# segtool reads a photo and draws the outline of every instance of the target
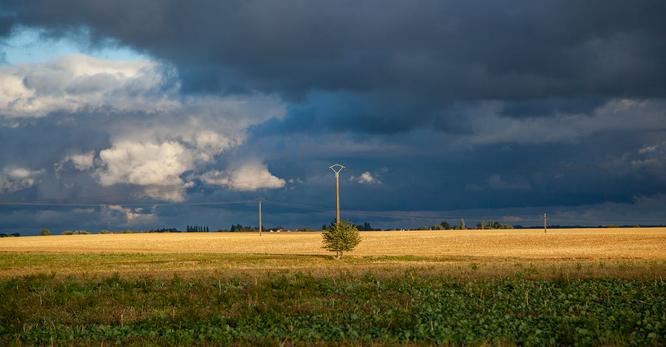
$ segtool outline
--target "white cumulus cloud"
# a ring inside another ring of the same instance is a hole
[[[227,150],[243,144],[249,127],[285,114],[285,106],[278,97],[259,93],[248,93],[240,95],[183,95],[172,67],[151,60],[117,61],[99,59],[75,53],[44,63],[20,64],[0,67],[0,126],[18,126],[40,117],[63,117],[69,122],[84,117],[100,117],[100,131],[108,135],[109,145],[95,150],[85,148],[64,155],[55,164],[56,172],[64,174],[63,165],[68,162],[78,171],[89,171],[102,187],[122,184],[133,186],[133,195],[163,200],[184,201],[186,189],[193,184],[185,179],[186,173],[201,172]],[[231,171],[229,187],[237,187],[242,190],[253,185]],[[256,177],[260,185],[273,186],[281,181],[269,175]]]
[[[380,184],[382,183],[377,174],[374,174],[368,171],[364,171],[359,177],[352,176],[351,179],[352,180],[360,184]]]
[[[273,189],[285,187],[286,181],[271,174],[265,164],[255,161],[249,161],[229,170],[226,172],[221,172],[217,170],[210,171],[204,174],[200,177],[201,181],[207,184],[227,187],[230,189],[238,191],[254,191],[260,189]]]
[[[180,176],[190,167],[193,160],[190,153],[178,142],[153,143],[149,142],[120,141],[109,148],[101,151],[99,155],[103,166],[96,172],[102,185],[106,186],[119,183],[126,183],[140,185],[173,185],[182,183]]]
[[[61,57],[46,63],[21,64],[0,67],[0,116],[11,118],[42,117],[56,111],[77,112],[108,108],[121,111],[144,111],[159,112],[177,107],[177,102],[168,97],[161,91],[169,77],[164,66],[150,61],[114,61],[98,59],[80,54],[74,54]]]
[[[39,177],[43,172],[39,170],[31,170],[24,168],[16,167],[18,168],[5,168],[0,175],[0,192],[7,193],[15,192],[24,189],[31,187],[37,183]]]
[[[71,154],[66,157],[65,160],[71,162],[76,169],[82,171],[88,170],[93,167],[94,161],[94,154],[92,151],[90,152],[74,154]]]
[[[125,217],[126,221],[129,225],[135,225],[140,224],[151,223],[156,220],[156,215],[150,211],[143,208],[131,208],[125,207],[118,205],[106,205],[102,211],[104,214],[108,215],[119,214]]]

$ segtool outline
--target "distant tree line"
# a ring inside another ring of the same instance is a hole
[[[383,229],[379,228],[373,228],[370,223],[366,222],[362,224],[355,224],[348,222],[347,223],[351,225],[350,226],[355,228],[359,231],[380,231]],[[334,218],[329,225],[322,225],[322,230],[326,230],[330,229],[336,225],[336,221]],[[307,231],[311,231],[309,230],[304,230]]]
[[[174,232],[181,232],[176,228],[159,228],[155,229],[152,229],[147,232],[151,233],[157,233]]]
[[[233,224],[227,229],[222,229],[212,230],[207,226],[186,225],[185,232],[250,232],[254,232],[258,231],[258,227],[239,224]],[[171,227],[166,227],[162,228],[158,228],[145,231],[150,233],[173,232],[183,232],[177,228]],[[285,230],[287,229],[281,226],[272,227],[268,227],[264,226],[263,231],[272,231]],[[313,231],[309,228],[297,229],[300,231]]]
[[[60,233],[63,235],[85,235],[90,234],[88,231],[84,230],[78,230],[70,231],[72,230],[67,230]]]
[[[415,229],[418,230],[466,230],[467,228],[464,219],[460,219],[457,226],[452,225],[448,222],[446,221],[442,221],[441,223],[430,226],[426,226],[418,228]]]
[[[244,226],[240,224],[232,224],[229,230],[227,231],[231,232],[235,232],[254,231],[258,231],[258,227],[246,226]]]
[[[529,226],[503,224],[497,221],[482,221],[476,224],[475,228],[468,228],[465,223],[465,219],[460,219],[455,226],[446,221],[429,226],[424,226],[408,229],[411,230],[457,230],[478,229],[482,230],[505,229],[534,229],[543,228],[543,225]],[[612,224],[595,226],[577,225],[560,225],[554,224],[547,227],[553,229],[584,228],[629,228],[652,227],[664,227],[665,225],[618,225]],[[103,234],[151,233],[184,232],[174,227],[163,227],[146,230],[102,230],[96,233]],[[254,232],[258,231],[258,227],[239,224],[233,224],[227,229],[223,229],[211,230],[215,232]],[[405,230],[392,228],[385,229],[377,228],[373,228],[370,223],[365,222],[361,224],[352,224],[358,231]],[[211,232],[210,228],[206,226],[186,225],[185,232]],[[82,235],[94,233],[84,230],[65,230],[60,233],[64,235]],[[263,230],[267,232],[274,231],[291,231],[281,226],[271,227],[264,226]],[[44,236],[53,235],[52,231],[48,229],[40,229],[37,234]],[[0,237],[20,237],[21,233],[0,233]],[[310,232],[315,231],[309,227],[291,229],[294,231],[305,232]],[[334,219],[329,225],[322,225],[321,230],[327,230],[336,224]]]
[[[209,232],[209,230],[208,226],[192,226],[188,225],[187,227],[186,225],[186,232]]]
[[[376,229],[371,226],[370,223],[366,222],[362,223],[364,224],[358,225],[353,225],[360,231],[377,231],[382,229]]]
[[[430,226],[426,226],[415,229],[417,230],[464,230],[471,229],[467,227],[464,219],[460,219],[457,224],[458,225],[453,225],[446,221]],[[505,224],[500,223],[496,221],[482,221],[476,225],[476,229],[513,229],[513,226]]]
[[[483,221],[477,224],[477,229],[513,229],[513,226],[505,224],[502,224],[496,221]]]
[[[20,233],[14,233],[8,234],[4,233],[0,233],[0,238],[7,237],[17,237],[21,236]]]

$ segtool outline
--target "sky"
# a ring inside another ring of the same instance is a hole
[[[196,1],[0,0],[0,232],[33,233],[40,229],[63,230],[143,229],[205,225],[215,229],[239,223],[257,225],[257,199],[264,199],[264,222],[267,226],[318,227],[335,217],[335,178],[329,166],[339,162],[347,167],[341,174],[342,216],[356,223],[370,222],[374,227],[415,227],[464,218],[470,226],[484,219],[525,226],[541,224],[545,211],[552,225],[666,224],[666,39],[666,3],[660,0],[616,1],[406,1],[398,0],[338,1],[266,0]]]

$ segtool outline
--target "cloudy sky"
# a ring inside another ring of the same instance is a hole
[[[347,165],[341,180],[343,217],[381,227],[413,227],[441,221],[496,219],[510,224],[537,225],[546,211],[554,225],[666,224],[666,1],[433,1],[371,0],[367,1],[237,0],[226,1],[78,0],[0,0],[0,232],[29,232],[45,227],[55,230],[178,227],[195,224],[219,228],[235,223],[256,224],[256,199],[265,198],[265,224],[291,226],[320,226],[334,218],[334,178],[328,166],[337,162]]]

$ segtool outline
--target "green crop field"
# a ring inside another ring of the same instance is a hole
[[[492,245],[501,237],[507,245],[521,248],[521,252],[504,248],[498,256],[476,251],[484,246],[475,246],[475,252],[434,254],[435,248],[408,255],[406,246],[396,255],[381,255],[366,238],[365,251],[353,253],[338,261],[321,252],[272,254],[262,250],[279,245],[264,244],[257,252],[231,253],[195,252],[121,252],[101,249],[95,236],[54,238],[65,251],[4,249],[18,244],[0,244],[0,345],[335,345],[600,345],[666,345],[666,258],[660,248],[666,236],[661,229],[636,234],[633,247],[628,241],[632,236],[622,231],[624,256],[599,256],[599,244],[587,233],[593,252],[575,257],[563,256],[572,245],[555,237],[530,241],[535,247],[550,248],[548,256],[536,257],[525,245],[526,233],[476,233],[469,234]],[[381,243],[390,251],[393,236],[405,240],[405,233],[381,234]],[[62,240],[69,240],[84,248],[88,238],[98,245],[77,253]],[[289,247],[300,250],[298,235],[290,235]],[[44,244],[48,237],[19,240]],[[436,237],[436,233],[421,233],[412,237]],[[286,239],[277,237],[263,241],[279,243]],[[598,238],[606,240],[614,235],[600,233]],[[441,234],[447,239],[456,240],[456,234]],[[182,243],[185,235],[176,235]],[[577,241],[577,249],[585,249]]]
[[[96,345],[104,343],[166,345],[247,343],[252,344],[308,344],[313,343],[378,344],[432,343],[441,344],[614,345],[662,345],[666,343],[666,284],[663,280],[589,279],[564,279],[545,280],[516,276],[488,279],[461,278],[430,273],[422,276],[417,269],[409,269],[389,276],[366,273],[343,272],[337,275],[317,276],[304,272],[264,273],[259,276],[208,276],[159,278],[151,277],[124,278],[117,275],[103,278],[65,277],[42,275],[4,279],[0,283],[2,325],[0,329],[0,343],[5,344],[67,344]]]

